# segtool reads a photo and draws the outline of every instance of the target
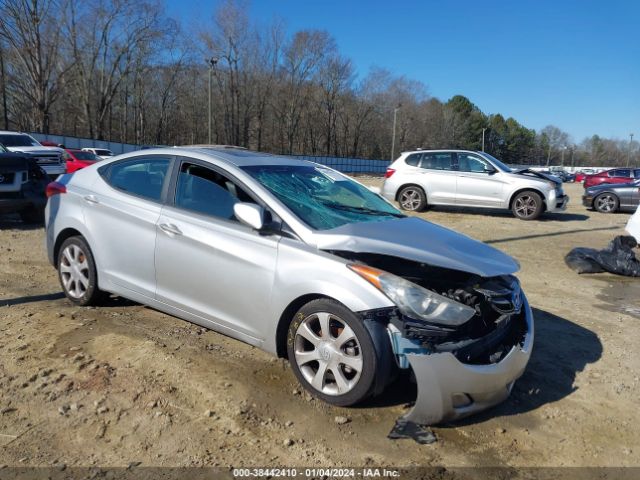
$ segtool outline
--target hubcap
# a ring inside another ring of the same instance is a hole
[[[86,292],[89,286],[89,268],[86,256],[82,249],[76,245],[69,245],[63,251],[61,255],[60,266],[60,273],[63,285],[67,293],[74,298],[81,298]]]
[[[400,203],[404,209],[412,211],[417,209],[420,204],[421,199],[420,194],[417,190],[411,189],[410,190],[406,190],[401,194]]]
[[[537,206],[536,200],[531,196],[525,195],[520,197],[516,200],[515,207],[516,212],[519,216],[523,217],[527,217],[532,215],[535,213]]]
[[[610,195],[604,195],[597,198],[597,206],[596,204],[598,210],[604,212],[612,212],[615,208],[616,200]]]
[[[326,312],[319,312],[306,317],[297,328],[294,345],[294,354],[296,363],[305,379],[318,391],[328,395],[342,395],[352,390],[357,384],[363,368],[363,363],[360,345],[353,330],[341,318]]]

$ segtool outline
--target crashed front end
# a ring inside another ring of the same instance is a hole
[[[516,277],[510,274],[487,277],[384,255],[333,251],[338,255],[354,261],[355,269],[372,267],[391,274],[435,294],[435,299],[448,299],[457,310],[446,325],[440,318],[450,315],[444,310],[436,308],[432,317],[422,317],[409,308],[398,307],[361,312],[365,319],[386,322],[391,343],[399,369],[412,369],[418,388],[415,406],[403,419],[421,425],[432,425],[461,418],[500,403],[508,397],[516,379],[522,375],[531,355],[534,333],[534,324],[531,309]],[[408,289],[406,285],[397,280],[401,288]],[[402,306],[402,299],[396,302]]]

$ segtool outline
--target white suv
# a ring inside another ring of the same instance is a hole
[[[531,220],[538,217],[544,212],[555,212],[565,210],[569,199],[563,192],[561,179],[527,169],[515,171],[487,153],[462,150],[420,150],[409,152],[404,152],[387,170],[381,193],[387,200],[398,201],[402,209],[412,211],[422,211],[429,205],[442,205],[510,209],[518,219]]]
[[[99,157],[100,159],[105,160],[109,159],[114,156],[113,152],[111,150],[102,148],[96,148],[90,147],[92,148],[82,148],[82,151],[85,151],[90,152]]]

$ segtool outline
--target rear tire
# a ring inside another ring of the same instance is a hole
[[[360,402],[370,396],[374,388],[379,361],[371,335],[360,319],[346,307],[334,300],[324,298],[311,301],[302,307],[291,320],[287,335],[287,349],[289,361],[295,375],[304,388],[317,398],[336,406],[349,406]]]
[[[512,201],[512,211],[515,217],[522,220],[533,220],[538,218],[542,214],[543,208],[543,202],[541,197],[538,193],[531,191],[524,191],[517,194]]]
[[[601,213],[613,213],[618,210],[619,206],[619,200],[617,196],[612,193],[603,193],[597,196],[596,196],[593,202],[593,205],[596,210]]]
[[[60,247],[57,256],[57,266],[60,283],[66,296],[72,303],[82,306],[96,305],[106,295],[98,289],[96,265],[91,250],[83,237],[79,236],[74,236],[65,240]]]
[[[408,211],[422,212],[427,206],[427,196],[423,189],[419,187],[411,185],[401,189],[398,195],[398,201],[401,209]]]

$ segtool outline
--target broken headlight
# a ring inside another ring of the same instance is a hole
[[[475,309],[438,294],[390,273],[363,265],[350,264],[348,267],[376,287],[395,303],[401,313],[411,318],[449,326],[459,326],[471,319],[476,313]]]

